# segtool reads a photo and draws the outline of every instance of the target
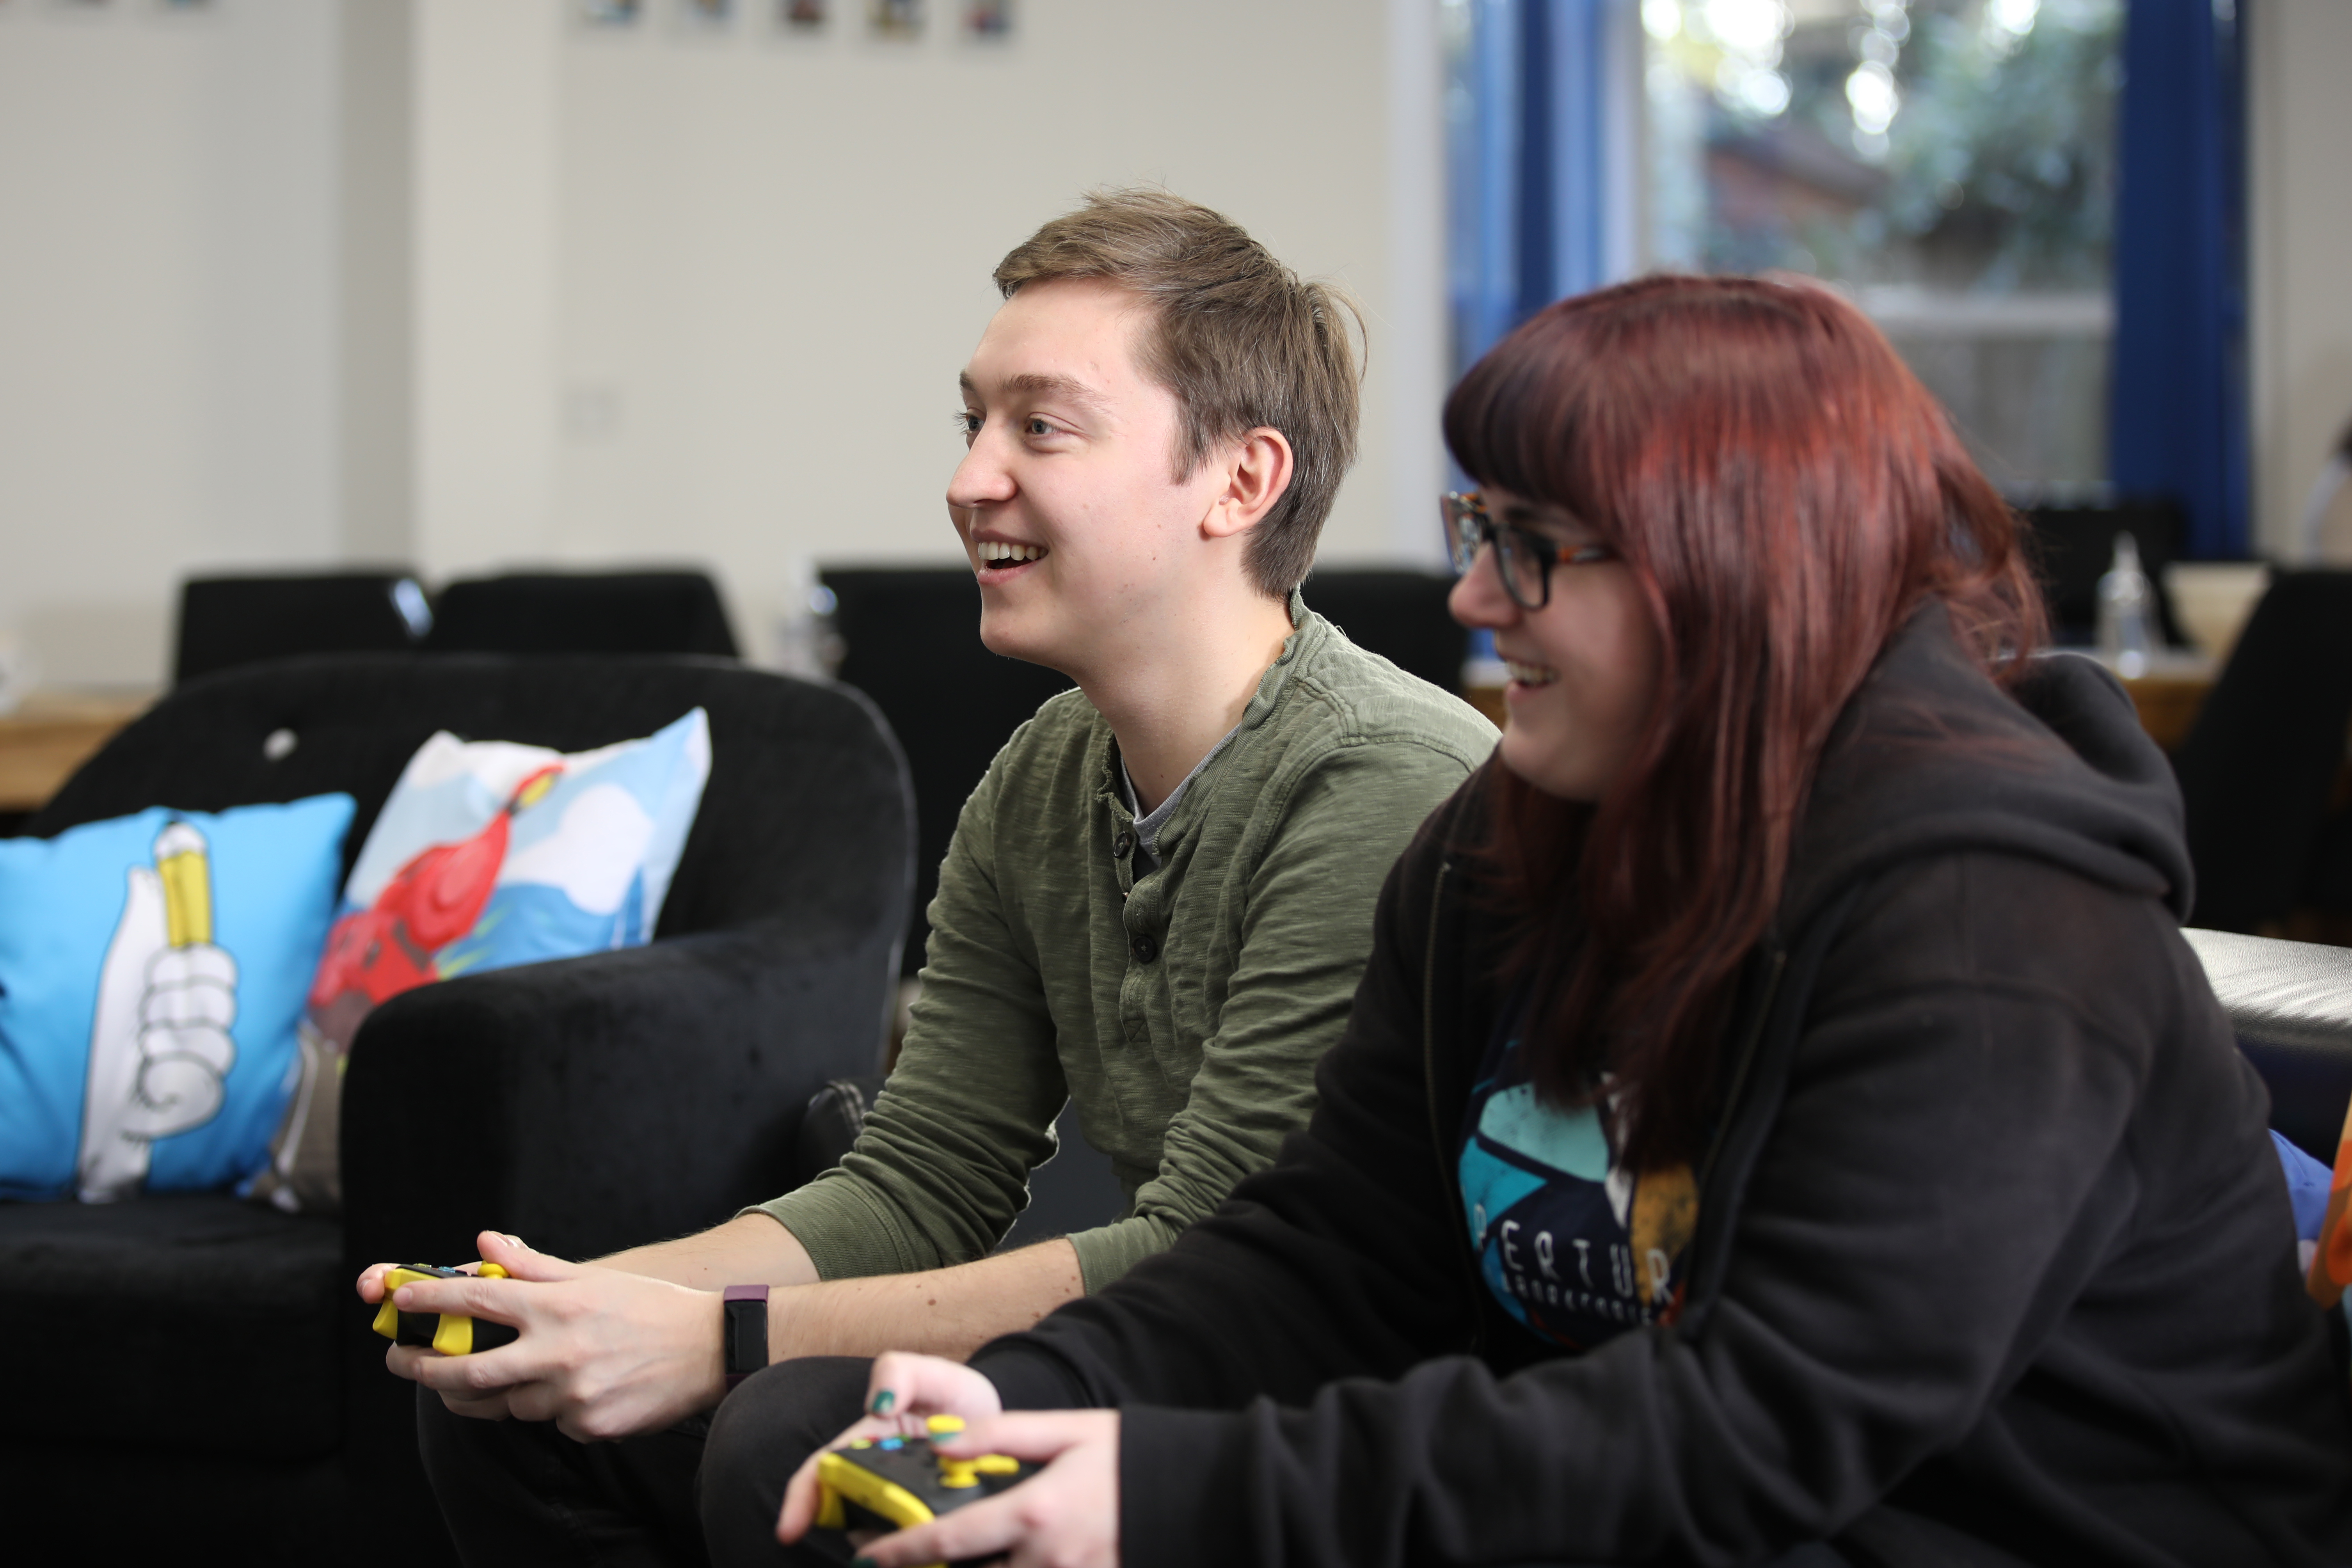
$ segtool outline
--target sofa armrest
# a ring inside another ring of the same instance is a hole
[[[793,1142],[807,1101],[827,1080],[872,1071],[879,1063],[895,954],[887,938],[764,923],[637,948],[453,979],[394,997],[370,1016],[354,1040],[342,1097],[342,1169],[347,1247],[353,1260],[472,1258],[478,1229],[499,1227],[555,1255],[582,1258],[701,1229],[793,1185]]]
[[[2272,1127],[2325,1164],[2334,1165],[2352,1094],[2352,949],[2190,928],[2183,931],[2231,1018],[2241,1047],[2264,1079],[2273,1098]]]

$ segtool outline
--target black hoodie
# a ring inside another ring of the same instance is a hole
[[[1822,1538],[1862,1563],[2352,1563],[2352,1414],[2295,1270],[2292,1215],[2265,1125],[2268,1101],[2177,927],[2190,895],[2177,790],[2115,682],[2084,659],[2048,658],[2011,699],[1973,668],[1932,605],[1893,640],[1825,749],[1778,920],[1746,970],[1730,1032],[1733,1089],[1706,1162],[1683,1316],[1573,1355],[1518,1327],[1475,1277],[1453,1174],[1468,1084],[1494,1026],[1493,933],[1465,887],[1483,780],[1475,777],[1423,827],[1383,889],[1372,955],[1345,1036],[1318,1070],[1319,1110],[1280,1160],[1160,1258],[973,1359],[1013,1407],[1120,1407],[1122,1552],[1127,1564],[1750,1562]]]

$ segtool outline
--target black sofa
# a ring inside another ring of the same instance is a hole
[[[189,682],[110,743],[26,826],[37,836],[159,804],[204,810],[346,790],[358,799],[346,868],[408,756],[435,730],[577,750],[646,733],[700,704],[712,724],[713,771],[651,946],[453,979],[393,998],[356,1037],[343,1095],[342,1221],[287,1216],[225,1194],[153,1197],[114,1205],[0,1204],[0,1341],[13,1346],[8,1393],[0,1405],[0,1504],[20,1541],[76,1541],[92,1561],[192,1551],[248,1562],[316,1562],[446,1552],[446,1538],[415,1458],[411,1386],[389,1377],[351,1281],[368,1261],[471,1258],[478,1229],[495,1226],[558,1255],[587,1256],[701,1227],[791,1185],[802,1110],[826,1081],[877,1069],[911,889],[912,810],[903,758],[879,715],[859,693],[703,658],[351,655],[250,667]]]

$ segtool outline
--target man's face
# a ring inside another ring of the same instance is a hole
[[[1096,280],[1061,279],[1024,287],[994,316],[961,378],[968,451],[947,491],[950,514],[982,590],[982,639],[992,651],[1055,668],[1082,681],[1104,661],[1147,655],[1152,635],[1207,590],[1204,574],[1223,568],[1204,549],[1201,524],[1227,482],[1223,465],[1208,460],[1181,484],[1173,479],[1181,415],[1173,395],[1144,376],[1133,350],[1150,321],[1148,307],[1129,290]]]

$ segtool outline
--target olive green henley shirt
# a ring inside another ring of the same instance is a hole
[[[760,1207],[791,1229],[825,1279],[919,1270],[971,1261],[995,1247],[1027,1201],[1027,1173],[1055,1152],[1055,1119],[1071,1100],[1087,1141],[1107,1155],[1130,1202],[1119,1220],[1071,1237],[1088,1291],[1101,1289],[1213,1210],[1312,1111],[1314,1065],[1339,1036],[1370,944],[1373,902],[1389,869],[1418,826],[1493,750],[1495,729],[1463,701],[1359,648],[1293,595],[1293,633],[1263,677],[1233,739],[1193,780],[1157,837],[1158,868],[1138,852],[1111,729],[1078,690],[1055,696],[1013,735],[963,808],[941,869],[920,992],[898,1063],[852,1152],[834,1171]]]

